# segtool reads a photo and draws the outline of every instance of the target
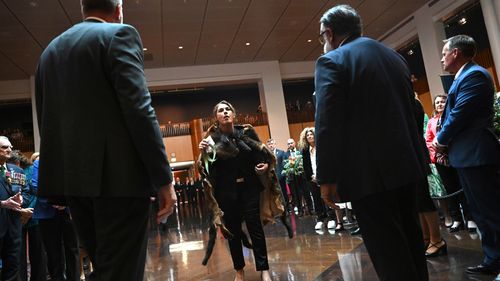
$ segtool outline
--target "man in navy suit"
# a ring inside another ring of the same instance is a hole
[[[139,34],[133,26],[123,24],[122,0],[81,0],[84,21],[73,26],[52,41],[41,55],[36,73],[35,84],[36,104],[41,138],[38,186],[39,197],[48,199],[50,204],[61,205],[67,201],[81,242],[88,253],[94,267],[94,275],[97,280],[127,280],[134,281],[143,280],[147,240],[147,227],[152,196],[157,194],[159,201],[158,222],[164,221],[168,215],[172,213],[176,198],[172,183],[172,177],[157,119],[151,104],[151,97],[147,87],[143,66],[143,47]]]
[[[467,268],[466,272],[472,274],[485,274],[494,275],[500,272],[500,222],[500,146],[498,139],[493,130],[493,115],[494,89],[492,79],[487,70],[476,64],[472,60],[476,53],[476,45],[474,39],[465,35],[457,35],[446,40],[443,49],[441,62],[445,71],[455,74],[455,79],[449,90],[446,106],[441,118],[441,128],[433,144],[438,150],[447,147],[450,166],[456,168],[473,217],[481,233],[484,258],[481,264]]]
[[[339,5],[327,11],[320,20],[320,40],[324,45],[324,54],[317,60],[315,74],[316,109],[315,124],[317,152],[317,181],[320,186],[323,198],[330,207],[334,208],[332,197],[344,202],[351,201],[362,232],[364,242],[380,280],[429,280],[423,247],[423,240],[416,211],[415,200],[417,184],[426,178],[427,167],[421,133],[418,129],[414,114],[416,106],[408,67],[404,59],[395,51],[374,40],[361,36],[362,31],[361,18],[351,6]]]
[[[277,163],[276,164],[276,171],[275,171],[281,188],[284,200],[285,208],[286,211],[290,211],[290,204],[288,199],[288,195],[286,187],[286,176],[282,174],[283,166],[283,162],[285,153],[284,151],[277,148],[276,149],[276,144],[275,140],[271,138],[267,142],[267,147],[268,147],[270,151],[272,151],[276,158]]]
[[[23,170],[15,165],[6,163],[11,156],[12,150],[12,146],[8,138],[4,136],[0,136],[0,260],[2,260],[2,268],[0,280],[5,281],[18,281],[21,250],[22,229],[20,212],[26,211],[21,207],[24,200],[29,198],[22,198],[28,196],[28,188]]]

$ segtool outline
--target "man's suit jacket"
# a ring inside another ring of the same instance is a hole
[[[151,105],[151,98],[148,91],[143,71],[143,47],[138,33],[133,27],[125,24],[105,23],[94,20],[87,20],[70,28],[52,41],[42,53],[36,73],[35,88],[38,120],[41,138],[39,180],[39,197],[77,196],[92,197],[104,196],[109,197],[147,197],[154,193],[157,188],[172,182],[171,173],[155,113]]]
[[[496,164],[500,164],[500,145],[497,138],[493,130],[493,109],[494,91],[492,79],[487,70],[472,62],[464,66],[463,70],[453,83],[449,90],[446,106],[441,118],[442,123],[442,127],[437,136],[439,144],[448,145],[448,152],[450,165],[457,168],[461,168]]]
[[[282,175],[283,166],[284,164],[283,162],[285,158],[285,152],[282,150],[276,148],[275,151],[276,161],[277,159],[276,168],[276,173],[278,177],[280,180],[285,178],[285,175]]]
[[[356,200],[372,194],[394,189],[417,182],[425,177],[426,166],[424,152],[419,137],[422,133],[418,132],[415,117],[415,101],[408,67],[405,61],[399,54],[376,41],[365,37],[359,37],[348,40],[340,47],[323,55],[317,60],[315,76],[316,107],[315,124],[317,155],[317,180],[319,184],[328,183],[336,183],[340,197],[344,201]]]
[[[19,192],[21,192],[24,201],[29,200],[29,188],[26,182],[26,178],[24,174],[23,170],[15,165],[6,163],[7,169],[5,178],[0,176],[0,200],[3,201],[16,194]],[[0,208],[0,240],[8,230],[16,234],[21,235],[20,213],[9,209],[4,208]]]

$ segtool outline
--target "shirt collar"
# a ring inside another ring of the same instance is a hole
[[[472,62],[470,61],[468,62],[463,65],[462,66],[459,70],[455,75],[454,80],[456,80],[459,76],[467,64],[468,66],[468,64]]]
[[[83,20],[87,21],[85,20],[94,20],[104,23],[108,23],[103,19],[98,17],[90,16],[88,17],[87,17]]]

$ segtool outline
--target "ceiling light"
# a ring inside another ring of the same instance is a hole
[[[414,53],[415,52],[411,49],[406,53],[409,55],[413,55]]]
[[[467,23],[467,21],[466,17],[462,17],[462,18],[458,20],[458,23],[461,25],[463,25]]]
[[[308,39],[307,42],[310,43],[313,41],[310,39]]]
[[[29,2],[30,6],[35,7],[39,6],[37,5],[39,4],[34,1],[30,1],[32,2]]]
[[[149,50],[145,47],[144,46],[143,51],[147,51]]]
[[[251,45],[250,42],[246,42],[245,44],[246,46],[250,46]]]
[[[178,49],[181,50],[185,47],[182,46],[178,46]]]

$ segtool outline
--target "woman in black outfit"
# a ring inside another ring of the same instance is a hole
[[[333,228],[337,231],[343,230],[342,217],[342,213],[340,209],[335,209],[336,221],[330,213],[329,209],[325,204],[321,197],[320,189],[316,181],[316,166],[312,164],[314,163],[316,158],[315,137],[315,127],[305,127],[301,133],[298,146],[301,151],[303,157],[304,175],[310,190],[313,197],[315,209],[317,216],[317,222],[315,226],[316,231],[322,229],[323,225],[323,221],[328,219],[327,228]]]
[[[280,197],[280,192],[273,169],[274,163],[273,154],[260,141],[253,128],[249,125],[234,125],[235,111],[234,107],[226,101],[221,101],[213,108],[217,123],[207,130],[206,138],[200,142],[199,147],[202,152],[200,164],[202,174],[205,178],[204,183],[206,191],[207,203],[213,214],[214,222],[228,239],[231,255],[236,273],[235,280],[244,280],[244,274],[243,269],[245,265],[242,249],[242,222],[244,221],[251,238],[257,271],[261,271],[261,279],[267,281],[272,280],[269,271],[266,243],[261,220],[265,222],[273,220],[274,215],[282,213],[283,209]],[[279,211],[270,215],[267,219],[261,217],[261,193],[267,188],[264,183],[267,179],[274,183],[270,201],[274,203]]]

